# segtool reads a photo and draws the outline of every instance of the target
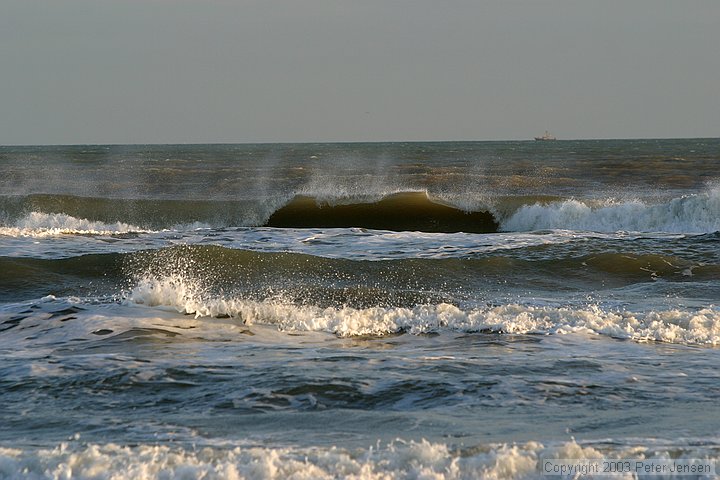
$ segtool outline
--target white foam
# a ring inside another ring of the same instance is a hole
[[[102,222],[85,219],[80,219],[63,213],[50,213],[32,212],[21,219],[15,221],[13,225],[0,227],[0,235],[16,237],[44,237],[71,234],[104,235],[131,233],[142,233],[148,231],[135,226],[120,222],[107,224]]]
[[[662,204],[648,204],[639,200],[625,201],[607,200],[594,205],[573,199],[545,204],[538,203],[522,207],[509,218],[501,223],[501,231],[528,231],[552,229],[584,230],[603,232],[628,231],[690,233],[710,233],[720,230],[720,188],[714,188],[704,193],[676,198]]]
[[[547,459],[598,459],[602,458],[663,459],[673,458],[677,461],[693,459],[717,459],[717,454],[711,447],[693,446],[682,447],[659,445],[653,440],[645,442],[653,446],[632,444],[609,447],[584,446],[574,441],[544,445],[538,442],[515,444],[487,444],[459,450],[442,443],[397,440],[387,445],[353,450],[336,447],[310,448],[224,447],[209,446],[190,449],[163,445],[140,445],[134,446],[63,443],[54,448],[0,448],[0,474],[3,478],[43,479],[76,478],[149,480],[167,478],[240,479],[320,479],[345,478],[358,480],[427,479],[518,479],[541,478],[541,461]],[[655,476],[659,479],[671,477]]]
[[[581,308],[519,305],[515,304],[477,308],[464,310],[452,304],[421,305],[410,308],[393,308],[377,307],[358,309],[349,307],[339,308],[297,305],[279,300],[256,301],[240,298],[206,297],[193,284],[180,277],[168,277],[163,279],[143,278],[128,296],[128,302],[150,306],[163,306],[200,317],[232,316],[250,324],[277,325],[279,329],[287,331],[315,331],[328,332],[340,336],[383,335],[402,331],[418,334],[447,330],[467,332],[487,331],[520,334],[561,334],[578,332],[604,335],[641,341],[657,341],[674,343],[720,345],[720,309],[710,307],[698,310],[671,310],[641,313],[602,310],[598,305]]]

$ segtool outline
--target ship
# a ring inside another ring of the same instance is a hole
[[[558,139],[556,137],[552,135],[546,130],[544,134],[542,136],[538,136],[534,137],[534,140],[539,141],[553,141]]]

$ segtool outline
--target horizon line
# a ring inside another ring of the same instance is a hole
[[[718,140],[720,137],[623,137],[617,138],[603,137],[595,138],[560,138],[550,141],[538,141],[533,138],[513,139],[457,140],[364,140],[342,141],[338,140],[332,141],[219,141],[197,142],[151,142],[127,143],[123,142],[97,143],[16,143],[0,144],[0,148],[9,147],[39,147],[104,146],[146,146],[179,145],[191,146],[196,145],[263,145],[322,144],[326,145],[337,144],[389,144],[412,143],[482,143],[515,142],[547,143],[571,141],[637,141],[660,140]]]

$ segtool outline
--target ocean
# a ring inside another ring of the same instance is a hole
[[[546,460],[622,459],[697,462],[720,460],[720,139],[319,144],[2,146],[0,155],[0,478],[64,478],[491,479],[540,478]],[[638,478],[636,472],[612,478]],[[681,478],[716,478],[709,474]]]

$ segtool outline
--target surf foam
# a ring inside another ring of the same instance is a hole
[[[554,229],[583,230],[603,232],[630,231],[688,233],[711,233],[720,230],[720,188],[716,187],[704,193],[676,198],[664,203],[653,205],[638,200],[626,201],[608,200],[594,206],[582,201],[572,199],[544,204],[538,203],[522,207],[500,224],[500,229],[504,231],[528,231]]]
[[[421,334],[446,330],[466,332],[491,332],[517,334],[544,334],[589,333],[643,341],[656,341],[672,343],[720,345],[720,309],[710,307],[698,310],[674,310],[644,312],[608,311],[594,305],[582,308],[539,306],[512,304],[469,309],[464,310],[452,304],[420,305],[410,308],[397,307],[345,308],[322,308],[310,305],[297,305],[275,299],[258,301],[240,298],[206,297],[196,286],[180,277],[143,278],[127,296],[129,302],[153,307],[160,306],[200,317],[228,316],[240,319],[246,324],[276,325],[282,331],[320,331],[342,336],[383,335],[401,332]]]
[[[208,446],[189,449],[163,445],[136,445],[63,443],[53,448],[0,448],[0,474],[3,478],[46,479],[69,478],[124,479],[145,480],[167,478],[240,479],[320,479],[343,478],[359,480],[386,480],[411,478],[441,480],[477,478],[493,480],[542,478],[542,462],[551,459],[595,460],[604,459],[672,460],[679,462],[695,463],[699,459],[714,461],[718,458],[717,447],[706,442],[666,444],[651,440],[630,443],[610,442],[606,445],[584,445],[573,440],[567,442],[543,444],[535,441],[519,444],[489,444],[457,449],[443,443],[397,440],[389,444],[352,450],[336,447],[313,448],[223,447]],[[613,476],[617,478],[635,478],[633,474]],[[674,477],[657,475],[657,480]]]

